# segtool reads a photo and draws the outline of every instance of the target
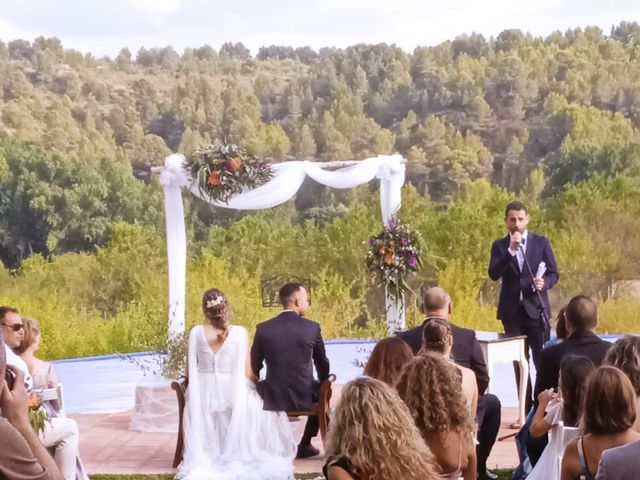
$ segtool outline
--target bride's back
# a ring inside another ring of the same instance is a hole
[[[196,352],[198,371],[200,373],[231,374],[234,367],[244,358],[239,358],[241,345],[240,340],[243,327],[237,326],[232,326],[226,338],[222,341],[220,333],[208,325],[195,327],[201,332],[198,336],[196,346]]]

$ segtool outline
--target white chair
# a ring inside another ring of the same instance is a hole
[[[568,443],[579,436],[579,429],[576,427],[564,427],[563,422],[559,422],[556,428],[553,429],[558,436],[558,441],[556,444],[557,448],[558,470],[558,478],[561,478],[561,467],[563,455],[565,449]]]

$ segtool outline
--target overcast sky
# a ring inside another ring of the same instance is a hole
[[[261,46],[286,45],[297,47],[308,45],[315,49],[331,46],[344,47],[359,43],[394,43],[409,52],[419,45],[434,45],[464,33],[479,32],[490,38],[509,28],[518,28],[536,35],[546,35],[556,30],[597,25],[609,34],[612,25],[624,21],[640,21],[640,0],[365,0],[152,0],[0,0],[0,40],[6,42],[19,38],[31,40],[39,36],[60,38],[65,48],[72,48],[99,56],[106,55],[115,56],[125,45],[135,54],[142,45],[147,48],[171,45],[180,53],[186,47],[199,47],[206,44],[218,49],[225,42],[241,42],[255,54]]]

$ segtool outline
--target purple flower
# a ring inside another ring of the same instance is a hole
[[[229,169],[228,165],[226,164],[228,163],[224,163],[223,165],[223,169],[224,171],[228,171]]]
[[[388,221],[388,227],[391,229],[395,229],[397,226],[397,218],[394,216],[392,216]]]
[[[401,245],[403,246],[407,246],[409,243],[407,239],[406,238],[402,238],[404,239],[401,239]]]
[[[257,163],[256,166],[256,170],[261,171],[267,169],[267,164],[263,163]]]
[[[415,267],[417,264],[417,259],[414,257],[409,257],[407,261],[407,265],[410,267]]]
[[[374,238],[370,238],[369,243],[369,244],[371,247],[375,246],[376,242]]]

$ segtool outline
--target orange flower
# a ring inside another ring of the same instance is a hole
[[[30,394],[28,398],[28,404],[30,409],[35,409],[39,408],[41,404],[39,398],[34,394]]]
[[[220,185],[221,181],[220,175],[216,172],[211,172],[211,173],[208,178],[207,183],[210,185],[215,186]]]
[[[381,256],[384,256],[384,262],[388,265],[392,265],[394,260],[395,254],[395,241],[390,241],[380,249]]]
[[[392,265],[394,261],[394,252],[387,252],[387,253],[385,256],[384,260],[387,265]]]
[[[239,170],[241,167],[242,163],[240,159],[238,158],[232,158],[228,163],[229,169],[234,172]]]

